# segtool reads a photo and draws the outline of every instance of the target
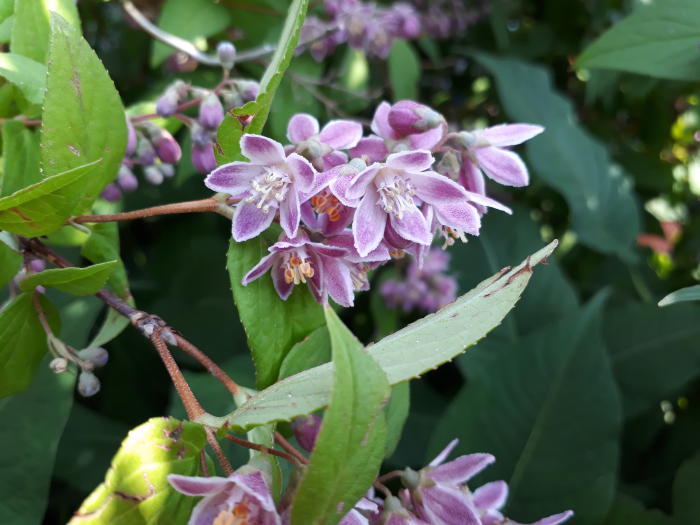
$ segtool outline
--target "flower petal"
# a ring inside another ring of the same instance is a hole
[[[280,213],[280,224],[287,236],[292,237],[296,236],[300,222],[300,210],[299,197],[294,188],[290,188],[284,201],[280,203],[279,209]]]
[[[409,178],[416,191],[416,195],[423,201],[433,204],[437,207],[444,202],[457,200],[462,201],[467,201],[467,193],[460,185],[447,177],[434,172],[428,171],[423,173],[410,174]]]
[[[465,482],[482,470],[495,461],[494,455],[483,453],[477,453],[475,454],[463,455],[449,462],[438,466],[429,472],[428,477],[434,481],[439,483],[460,484]]]
[[[232,234],[235,241],[240,242],[253,238],[269,227],[276,215],[274,210],[270,210],[266,213],[261,209],[256,207],[255,203],[242,202],[235,208],[232,224]]]
[[[353,509],[344,517],[342,519],[337,525],[369,525],[369,521],[361,514],[356,510]]]
[[[476,149],[476,157],[480,167],[491,179],[504,185],[517,187],[526,186],[529,182],[529,176],[527,168],[521,159],[518,155],[510,151],[493,147]]]
[[[385,141],[381,137],[373,136],[363,138],[358,142],[357,146],[349,150],[350,156],[353,158],[361,158],[368,162],[384,162],[389,153]]]
[[[430,462],[428,466],[433,467],[437,466],[443,463],[445,460],[459,443],[459,439],[455,438]]]
[[[404,210],[401,219],[390,214],[390,222],[398,234],[404,239],[418,243],[428,245],[432,242],[433,236],[423,214],[417,207],[411,208]]]
[[[557,525],[566,521],[575,514],[572,510],[568,510],[559,514],[547,517],[530,524],[528,525]],[[522,525],[518,523],[511,520],[507,520],[505,525]]]
[[[485,484],[474,491],[473,496],[473,502],[479,510],[497,510],[503,507],[507,499],[509,490],[506,481],[496,481]]]
[[[346,206],[357,207],[361,198],[354,198],[352,199],[348,197],[347,192],[352,183],[356,174],[340,174],[332,178],[328,186],[332,194],[340,200],[340,202]],[[337,170],[334,170],[337,174]]]
[[[388,117],[391,105],[383,100],[379,105],[375,111],[371,124],[371,128],[374,133],[382,138],[395,140],[399,138],[389,123]]]
[[[430,150],[441,142],[446,132],[446,125],[444,124],[418,134],[413,134],[408,136],[409,142],[413,149],[423,149]]]
[[[500,147],[517,145],[538,135],[543,132],[545,128],[539,125],[525,124],[503,124],[477,131],[475,132],[479,137],[487,140],[491,145]]]
[[[323,262],[324,280],[325,288],[332,299],[341,306],[349,307],[353,306],[354,298],[353,286],[348,266],[339,259],[331,257],[323,257]]]
[[[236,491],[235,487],[229,485],[227,489],[217,494],[210,495],[205,497],[197,503],[193,509],[187,525],[210,525],[220,513],[223,507],[224,508],[229,504],[231,500],[237,501],[239,497],[243,495],[241,491]]]
[[[373,164],[357,174],[353,178],[345,193],[345,199],[357,199],[370,192],[374,192],[374,188],[367,188],[373,180],[378,171],[383,168],[383,164],[375,163]]]
[[[203,496],[217,493],[224,489],[229,481],[227,478],[215,476],[209,477],[188,476],[176,474],[169,474],[167,477],[168,481],[177,491],[189,496]]]
[[[311,115],[304,113],[297,113],[289,121],[287,131],[287,137],[289,141],[296,144],[307,140],[314,135],[318,134],[319,130],[319,124],[316,118]]]
[[[346,163],[348,158],[346,154],[340,151],[335,150],[327,154],[323,157],[323,170],[329,170],[332,168]]]
[[[287,159],[287,165],[291,174],[294,179],[294,184],[301,192],[308,192],[313,188],[316,175],[316,171],[308,160],[296,153],[291,153]]]
[[[276,253],[272,253],[263,257],[243,278],[241,284],[244,286],[248,285],[249,283],[263,275],[272,265],[277,254]]]
[[[481,224],[481,218],[477,209],[472,205],[465,201],[451,201],[434,208],[435,215],[439,223],[456,230],[465,232],[475,236],[479,235]]]
[[[363,132],[361,123],[347,120],[334,120],[329,122],[324,126],[319,135],[319,141],[335,149],[347,149],[355,147],[362,137]]]
[[[204,182],[207,187],[214,191],[235,195],[241,194],[249,188],[251,180],[255,177],[263,173],[264,169],[262,166],[252,164],[244,162],[234,162],[218,167],[206,177]]]
[[[405,151],[389,155],[386,161],[387,166],[393,169],[400,170],[404,170],[410,172],[421,172],[431,167],[434,161],[432,154],[427,150],[416,150],[412,151]]]
[[[271,275],[274,287],[279,296],[282,300],[286,300],[290,296],[292,292],[294,287],[294,283],[287,283],[285,276],[285,269],[282,265],[278,265],[273,268]]]
[[[241,151],[252,163],[262,165],[269,165],[284,162],[285,158],[284,149],[280,143],[263,136],[254,134],[244,134],[240,141]]]
[[[273,498],[269,488],[265,482],[261,472],[254,472],[249,474],[243,474],[235,473],[229,476],[229,480],[233,482],[241,489],[257,501],[257,502],[265,511],[277,514]],[[275,522],[279,524],[279,517]]]
[[[379,206],[376,192],[371,191],[366,193],[359,205],[356,213],[352,228],[355,247],[361,257],[366,256],[379,245],[383,237],[386,221],[386,214],[383,209]]]
[[[473,506],[467,499],[466,494],[456,487],[441,485],[436,485],[431,487],[424,487],[420,489],[421,503],[416,502],[416,513],[424,520],[433,525],[481,525],[477,510]]]
[[[468,197],[470,201],[476,205],[483,206],[491,207],[499,210],[504,212],[508,214],[512,214],[512,210],[508,207],[501,203],[484,195],[477,193],[467,192]]]

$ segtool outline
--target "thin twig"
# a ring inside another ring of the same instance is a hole
[[[249,449],[265,452],[278,457],[285,459],[291,463],[295,464],[299,463],[296,457],[284,452],[239,438],[231,435],[226,435],[225,439]]]
[[[214,431],[208,427],[204,427],[207,435],[207,440],[213,451],[219,463],[227,476],[233,473],[234,469],[226,457],[217,439]]]
[[[394,478],[398,477],[402,475],[402,471],[398,470],[395,470],[378,477],[377,480],[378,482],[383,483]]]
[[[392,492],[383,484],[377,480],[373,484],[373,486],[381,491],[386,497],[390,497],[393,496]]]
[[[206,368],[208,372],[223,384],[232,395],[236,395],[239,390],[239,386],[230,376],[205,354],[193,344],[176,333],[175,337],[179,348],[197,360],[200,364]]]
[[[274,435],[275,441],[291,455],[292,455],[301,463],[306,465],[310,460],[299,451],[290,443],[286,440],[282,434],[276,431]]]
[[[98,223],[105,222],[124,221],[143,218],[160,215],[191,213],[208,212],[217,212],[221,203],[213,198],[209,198],[199,200],[174,203],[156,206],[138,210],[112,214],[91,215],[77,216],[70,220],[75,223]]]

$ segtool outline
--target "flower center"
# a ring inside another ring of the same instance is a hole
[[[400,176],[395,175],[391,176],[385,175],[378,178],[377,187],[380,199],[380,204],[383,208],[385,212],[393,215],[401,220],[405,211],[416,207],[412,198],[416,193],[409,181]]]
[[[244,502],[239,502],[230,510],[222,510],[217,516],[212,523],[212,525],[252,525],[252,522],[248,519],[250,516],[250,510]]]
[[[275,167],[271,168],[267,168],[265,173],[254,178],[251,184],[249,195],[245,200],[247,202],[256,202],[256,207],[262,209],[266,214],[274,206],[276,210],[279,203],[284,200],[289,186],[292,182],[290,176]]]
[[[369,283],[367,275],[369,268],[365,265],[353,265],[350,270],[351,279],[354,291],[360,291],[367,290],[369,286]]]
[[[296,253],[292,253],[288,258],[284,264],[284,275],[286,283],[296,285],[300,283],[306,283],[306,278],[311,278],[314,276],[315,272],[307,257],[301,257]]]
[[[318,214],[326,213],[331,222],[337,222],[340,218],[341,205],[338,199],[327,190],[323,190],[310,199],[314,211]]]
[[[464,243],[468,242],[466,237],[463,231],[454,229],[446,226],[442,226],[438,231],[439,236],[444,238],[444,242],[442,248],[444,250],[453,245],[457,239],[461,240]]]

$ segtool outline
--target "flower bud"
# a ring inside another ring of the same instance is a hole
[[[46,265],[44,261],[40,259],[32,259],[30,263],[29,262],[29,266],[32,272],[37,273],[42,271],[45,269]]]
[[[173,165],[171,164],[165,164],[163,163],[157,166],[165,178],[169,178],[173,177],[175,173],[175,169]]]
[[[212,146],[210,143],[206,145],[201,145],[193,144],[192,153],[192,163],[196,170],[201,173],[208,173],[214,170],[217,166],[216,160]]]
[[[161,133],[154,142],[155,147],[158,157],[165,163],[171,164],[179,162],[182,154],[180,146],[171,134],[167,130],[161,129]]]
[[[240,95],[244,103],[251,101],[256,99],[259,93],[260,86],[258,82],[251,80],[237,80],[233,82],[236,89]]]
[[[221,64],[223,68],[230,70],[233,66],[235,62],[236,50],[235,46],[231,42],[223,41],[218,44],[217,49],[217,55]]]
[[[224,119],[224,109],[218,96],[212,92],[204,99],[199,108],[199,116],[198,120],[201,125],[211,130],[217,129]]]
[[[402,136],[423,132],[437,127],[445,122],[444,116],[424,105],[408,100],[403,100],[393,105],[389,111],[388,118],[389,123],[396,133]]]
[[[100,382],[98,378],[91,372],[86,372],[84,371],[79,374],[78,383],[78,392],[84,397],[90,397],[98,393],[100,389]]]
[[[162,96],[158,100],[156,106],[156,112],[163,117],[169,117],[176,113],[180,103],[185,96],[188,88],[184,82],[178,80],[166,89]]]
[[[79,351],[77,354],[80,359],[91,362],[95,367],[102,367],[106,365],[108,361],[109,357],[108,353],[104,348],[100,347],[95,347],[91,348],[87,348]]]
[[[291,426],[295,437],[299,445],[305,450],[309,452],[313,450],[322,422],[318,416],[312,415],[307,415],[309,416],[299,417],[294,419]]]
[[[110,202],[116,202],[120,200],[122,196],[121,191],[117,185],[113,183],[114,184],[110,184],[104,188],[101,194],[102,198]]]
[[[138,162],[144,166],[148,166],[153,164],[157,155],[157,154],[152,144],[145,138],[142,136],[138,142],[136,153]]]
[[[243,106],[244,102],[240,94],[236,91],[222,91],[221,96],[225,110],[229,110],[238,107]]]
[[[131,155],[135,152],[137,143],[137,135],[133,125],[128,117],[126,119],[127,131],[128,135],[127,136],[127,144],[125,153],[127,157]]]
[[[205,128],[197,124],[193,124],[191,131],[191,136],[193,144],[199,146],[203,146],[210,145],[213,141],[213,135],[211,130]]]
[[[117,179],[117,183],[120,188],[124,191],[129,192],[134,191],[138,186],[138,180],[129,167],[123,164],[120,167]]]
[[[66,372],[68,366],[68,362],[65,358],[60,357],[53,358],[49,364],[49,367],[53,373],[60,374]]]
[[[148,182],[154,185],[159,185],[163,182],[164,178],[163,174],[158,167],[154,166],[149,166],[144,169],[144,176]]]

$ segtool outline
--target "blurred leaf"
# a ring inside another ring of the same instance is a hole
[[[52,28],[49,49],[48,77],[41,132],[43,174],[47,177],[101,159],[90,179],[83,182],[82,192],[76,195],[73,210],[80,211],[88,208],[106,185],[115,178],[124,154],[127,136],[124,109],[119,95],[110,77],[97,56],[78,31],[56,15],[52,15]]]
[[[2,126],[3,162],[3,173],[0,196],[7,196],[25,187],[41,181],[41,176],[39,168],[39,135],[27,128],[23,123],[15,121],[5,121]]]
[[[19,54],[7,53],[0,53],[0,75],[19,88],[30,103],[37,104],[41,104],[44,98],[45,84],[45,79],[47,71],[46,67],[42,64]]]
[[[0,288],[4,287],[17,273],[21,268],[23,260],[22,255],[18,252],[11,248],[0,239]]]
[[[675,291],[663,298],[658,304],[658,306],[668,306],[680,302],[700,300],[700,285],[689,286]]]
[[[330,337],[327,329],[325,325],[314,330],[306,337],[294,345],[284,359],[280,368],[279,380],[289,377],[298,373],[323,364],[329,362],[331,358],[331,352]]]
[[[629,181],[617,167],[613,166],[607,149],[579,125],[571,102],[553,89],[551,75],[545,68],[518,60],[497,58],[479,53],[476,59],[495,76],[500,98],[509,117],[517,121],[539,124],[546,128],[545,134],[527,142],[527,157],[536,174],[564,195],[571,210],[573,228],[581,242],[591,248],[607,254],[615,254],[628,261],[636,259],[633,249],[640,226],[638,206]]]
[[[108,307],[105,318],[98,332],[87,346],[92,347],[97,347],[102,346],[119,336],[130,323],[129,319]],[[133,306],[133,300],[126,301]]]
[[[255,238],[242,243],[230,242],[227,265],[229,272],[234,299],[245,331],[256,369],[257,385],[262,388],[274,383],[279,374],[281,363],[293,345],[323,324],[322,308],[315,301],[305,286],[298,286],[286,301],[282,301],[275,290],[269,275],[265,275],[243,287],[241,283],[243,276],[260,261],[262,257],[268,255],[267,248],[276,242],[278,229],[272,228]]]
[[[205,430],[199,425],[170,418],[153,418],[130,431],[113,460],[104,482],[85,500],[70,522],[70,525],[89,524],[132,525],[169,523],[178,524],[186,522],[196,501],[175,491],[167,481],[167,475],[173,473],[191,476],[200,475],[200,452],[206,444]]]
[[[15,0],[14,20],[10,48],[12,53],[22,55],[42,64],[46,64],[51,30],[51,13],[56,13],[62,17],[76,29],[80,30],[80,20],[74,0]]]
[[[673,484],[673,500],[674,520],[678,523],[694,523],[700,515],[700,499],[698,499],[698,487],[700,487],[700,454],[698,454],[683,463],[679,469]]]
[[[649,3],[640,7],[623,20],[617,23],[586,48],[577,61],[576,66],[580,68],[598,68],[627,71],[665,78],[683,80],[700,80],[700,55],[697,50],[700,40],[700,5],[694,0],[665,0]]]
[[[73,385],[75,376],[69,373],[55,374],[49,369],[48,359],[43,362],[30,388],[11,397],[0,400],[0,417],[4,423],[0,428],[0,464],[2,468],[0,479],[0,491],[3,495],[0,501],[0,523],[11,525],[34,525],[42,523],[49,494],[49,489],[57,448],[73,403]]]
[[[231,20],[229,10],[213,0],[167,0],[162,8],[157,25],[166,32],[176,35],[193,43],[205,42],[206,38],[222,31],[229,27]],[[157,67],[170,55],[176,51],[172,48],[163,43],[154,40],[150,60],[151,67]]]
[[[385,408],[385,415],[387,423],[387,436],[385,452],[386,457],[391,456],[395,450],[401,437],[410,409],[410,383],[407,381],[394,385],[391,390],[391,396],[389,402]]]
[[[130,295],[126,270],[120,256],[119,232],[117,223],[114,222],[110,223],[97,223],[89,226],[90,234],[87,240],[81,249],[81,254],[94,263],[100,263],[108,261],[117,261],[115,267],[108,280],[108,284],[112,291],[122,298],[129,298]]]
[[[396,39],[393,43],[388,59],[389,77],[394,102],[405,99],[416,100],[418,97],[418,84],[421,74],[421,70],[418,56],[411,45],[404,40]]]
[[[633,417],[652,407],[656,407],[660,401],[672,395],[695,378],[700,372],[700,356],[697,351],[697,343],[700,338],[700,309],[693,305],[680,305],[670,309],[660,310],[656,305],[648,304],[633,304],[606,312],[604,323],[604,334],[616,380],[620,388],[626,417]]]
[[[14,22],[14,15],[10,15],[2,20],[0,23],[0,43],[6,44],[10,43]]]
[[[25,292],[15,297],[0,313],[0,398],[20,392],[29,386],[47,350],[47,337],[41,325],[33,304],[31,294]],[[54,333],[58,332],[58,314],[48,301],[41,296],[41,306]]]
[[[670,517],[659,511],[646,509],[641,503],[630,497],[620,494],[617,497],[605,521],[605,525],[672,525],[676,522]]]
[[[514,344],[488,339],[473,352],[459,359],[468,373],[467,384],[453,400],[435,430],[430,457],[454,438],[460,438],[458,449],[461,453],[486,452],[494,454],[498,461],[484,473],[488,480],[504,479],[509,483],[510,493],[505,514],[519,521],[528,521],[571,508],[577,513],[571,523],[597,525],[602,522],[614,498],[618,457],[618,435],[621,424],[619,399],[599,330],[599,320],[602,302],[599,295],[584,308],[532,332]]]
[[[339,522],[371,486],[379,472],[386,445],[386,423],[382,408],[391,393],[385,374],[369,354],[362,351],[362,345],[339,319],[331,307],[325,307],[327,328],[330,334],[333,359],[333,390],[310,460],[294,496],[291,514],[292,525],[334,525]]]
[[[93,162],[44,179],[0,199],[0,228],[16,234],[32,237],[36,237],[47,234],[60,229],[76,207],[76,198],[82,195],[86,182],[98,168],[101,161],[97,160]]]
[[[116,265],[116,260],[85,267],[49,269],[27,276],[20,283],[20,288],[24,291],[30,291],[39,286],[51,287],[76,295],[91,295],[103,288],[109,276]]]
[[[383,369],[392,385],[415,377],[453,358],[483,337],[498,324],[514,306],[529,281],[533,267],[551,255],[557,243],[553,242],[532,255],[517,267],[509,271],[502,271],[479,284],[476,288],[436,313],[427,316],[369,347],[372,356]],[[332,387],[332,364],[326,364],[292,376],[259,393],[248,402],[229,415],[219,418],[208,415],[201,418],[202,423],[217,427],[229,424],[235,429],[244,429],[275,421],[285,421],[297,416],[312,413],[328,404]],[[258,303],[268,305],[265,315],[271,320],[275,317],[268,313],[271,306],[282,302],[275,297],[265,301],[260,294],[257,299]],[[270,329],[261,326],[259,330]]]

